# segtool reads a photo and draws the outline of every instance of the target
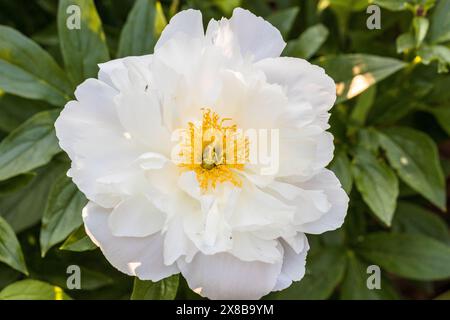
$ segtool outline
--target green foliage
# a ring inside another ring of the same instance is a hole
[[[271,293],[267,299],[408,299],[423,298],[449,299],[449,293],[441,290],[450,280],[450,240],[448,224],[446,181],[449,177],[450,105],[450,0],[347,0],[311,1],[188,0],[172,1],[140,0],[133,1],[81,0],[39,1],[27,3],[29,10],[24,10],[20,3],[0,0],[0,299],[71,299],[63,290],[67,280],[66,267],[71,264],[81,265],[82,290],[71,291],[70,296],[76,299],[158,299],[197,298],[179,274],[154,283],[131,278],[112,268],[86,234],[80,212],[87,201],[66,175],[71,163],[60,151],[54,130],[54,122],[64,104],[72,98],[75,87],[89,77],[97,77],[98,64],[115,57],[150,54],[168,19],[183,8],[201,8],[205,23],[211,18],[229,17],[235,7],[242,6],[267,19],[279,29],[287,44],[282,55],[305,59],[322,66],[337,84],[337,103],[331,111],[330,130],[335,138],[335,156],[329,167],[337,175],[350,198],[350,207],[342,229],[316,236],[308,236],[311,247],[303,280],[282,291]],[[366,7],[371,3],[381,6],[381,30],[368,30]],[[381,289],[371,290],[367,287],[369,265],[381,266]],[[66,8],[73,4],[81,7],[81,29],[68,29],[66,23],[71,14]]]
[[[13,268],[23,273],[28,274],[20,244],[16,237],[14,231],[3,218],[0,217],[0,261],[7,264]]]
[[[12,284],[0,291],[0,300],[71,300],[71,298],[59,287],[43,282],[29,279],[30,280],[23,280]]]
[[[179,283],[179,275],[174,275],[167,278],[161,280],[157,282],[139,280],[139,279],[135,277],[133,291],[131,297],[132,300],[173,300],[176,296]]]
[[[109,61],[109,54],[105,36],[100,18],[96,10],[93,0],[59,0],[57,23],[62,55],[64,60],[65,68],[73,84],[76,85],[80,84],[85,78],[96,77],[98,70],[97,63]],[[72,5],[76,5],[80,8],[81,18],[80,29],[70,29],[67,27],[68,19],[67,8]]]

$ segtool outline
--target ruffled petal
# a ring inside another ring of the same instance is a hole
[[[220,253],[212,255],[206,255],[198,253],[190,263],[183,260],[178,260],[178,266],[188,283],[189,287],[202,295],[211,299],[258,299],[272,291],[275,285],[281,270],[281,261],[276,263],[250,262],[246,262],[239,259],[228,253]]]
[[[112,235],[108,225],[108,220],[111,210],[105,209],[91,202],[89,202],[83,210],[83,216],[86,232],[91,239],[101,250],[110,263],[116,268],[122,272],[132,276],[136,276],[142,280],[158,281],[171,275],[179,272],[177,265],[165,265],[163,258],[163,237],[160,233],[156,233],[150,236],[144,237],[116,237]]]

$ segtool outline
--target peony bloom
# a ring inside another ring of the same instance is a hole
[[[302,59],[279,57],[285,45],[280,32],[266,21],[243,9],[235,9],[230,19],[211,20],[204,33],[201,12],[193,10],[183,11],[174,16],[163,32],[152,55],[119,59],[101,64],[98,79],[88,79],[76,88],[76,101],[68,102],[55,124],[60,147],[66,151],[72,162],[68,175],[89,200],[82,213],[86,231],[112,265],[124,273],[146,280],[158,281],[180,272],[193,290],[210,299],[257,299],[275,290],[281,290],[304,277],[306,256],[309,248],[306,234],[318,234],[341,227],[347,210],[348,198],[333,172],[325,168],[333,157],[333,138],[328,129],[329,111],[335,100],[335,83],[322,69]],[[261,146],[243,133],[247,130],[263,137],[266,132],[269,141],[261,157]],[[235,153],[227,153],[221,139],[206,138],[206,131],[231,137],[226,143]],[[185,138],[179,144],[175,133]]]

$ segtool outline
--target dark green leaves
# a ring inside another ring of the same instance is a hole
[[[299,11],[299,7],[293,7],[278,11],[275,13],[267,17],[267,20],[277,28],[285,39],[288,35],[291,29],[297,15]]]
[[[63,240],[75,229],[80,226],[82,222],[81,213],[82,209],[86,203],[86,200],[84,196],[77,188],[67,176],[63,176],[58,179],[52,188],[42,220],[42,224],[40,236],[41,252],[43,256],[44,256],[48,249],[57,243]]]
[[[59,2],[58,15],[58,28],[61,50],[66,70],[71,80],[73,85],[77,85],[87,78],[93,77],[97,77],[98,68],[97,63],[109,61],[109,55],[103,30],[101,21],[96,10],[93,0],[62,0]],[[81,20],[79,29],[77,29],[73,19],[77,19],[77,10],[71,11],[72,5],[78,6]]]
[[[406,278],[418,280],[438,280],[450,277],[450,247],[431,238],[417,234],[400,234],[379,232],[367,235],[362,242],[358,244],[357,249],[358,253],[368,260],[384,268],[385,270]]]
[[[9,27],[4,26],[0,26],[0,88],[9,93],[32,99],[44,100],[55,106],[62,106],[70,98],[71,92],[71,88],[66,76],[50,55],[35,43],[17,31]]]
[[[156,14],[155,9],[155,4],[153,0],[137,0],[129,14],[126,22],[122,30],[120,38],[118,51],[117,55],[120,57],[128,56],[149,54],[153,52],[153,48],[157,39],[155,32],[155,18]]]
[[[390,287],[388,282],[382,276],[381,278],[380,289],[369,289],[366,282],[372,273],[367,271],[370,264],[362,261],[355,255],[353,251],[349,251],[347,254],[347,270],[341,286],[340,298],[346,300],[348,299],[353,300],[369,300],[392,299],[398,298],[396,292]]]
[[[420,234],[425,235],[448,244],[450,240],[449,231],[447,226],[444,220],[434,213],[420,206],[406,202],[399,202],[392,225],[392,231],[414,234]]]
[[[401,178],[405,183],[418,192],[437,206],[444,210],[446,201],[444,182],[444,177],[440,166],[437,148],[433,140],[425,134],[419,131],[410,128],[402,127],[394,127],[385,130],[380,134],[379,139],[382,148],[385,149],[387,157],[392,167],[395,168]]]
[[[25,274],[28,274],[23,254],[19,243],[13,230],[4,219],[0,216],[0,261]]]
[[[345,151],[346,150],[341,150],[337,152],[329,168],[335,173],[342,185],[345,191],[349,194],[352,188],[353,182],[353,178],[351,170],[351,164],[349,159]]]
[[[46,111],[37,114],[13,131],[0,143],[0,180],[4,180],[14,176],[28,171],[48,163],[54,155],[60,151],[54,129],[54,122],[59,113],[58,111]]]
[[[59,249],[64,250],[78,252],[93,250],[97,248],[97,247],[90,239],[87,235],[85,231],[84,226],[80,226],[79,228],[69,235],[69,236],[61,246]]]
[[[363,148],[358,148],[356,154],[352,168],[356,186],[365,201],[377,217],[386,225],[390,225],[395,210],[397,197],[399,192],[397,178],[394,172],[383,162],[378,159],[369,151]]]
[[[41,281],[28,279],[26,280],[18,281],[8,286],[1,291],[0,292],[0,300],[72,300],[61,288]]]
[[[175,297],[178,289],[179,281],[179,275],[177,274],[164,279],[157,282],[139,280],[138,278],[135,278],[133,291],[131,297],[132,300],[173,300]]]
[[[450,40],[450,0],[439,0],[436,6],[433,11],[431,18],[431,24],[429,34],[429,39],[431,43],[440,43],[445,42]]]
[[[303,279],[299,282],[295,282],[287,289],[270,295],[271,298],[286,300],[325,299],[329,298],[338,284],[342,280],[345,270],[346,264],[345,253],[339,248],[327,248],[320,251],[313,255],[307,257],[306,273]]]
[[[323,24],[318,24],[309,28],[302,33],[299,38],[288,42],[283,55],[307,59],[312,57],[327,39],[329,34],[328,30]]]
[[[318,60],[319,64],[323,66],[327,72],[336,82],[338,98],[338,102],[353,98],[374,84],[382,80],[406,66],[404,62],[395,59],[363,54],[345,54],[336,56],[326,56]]]

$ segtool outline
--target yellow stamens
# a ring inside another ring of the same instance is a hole
[[[203,112],[202,123],[197,125],[191,122],[188,123],[187,134],[188,138],[181,149],[180,156],[186,161],[178,165],[182,168],[189,171],[194,171],[201,188],[204,191],[211,187],[214,189],[218,183],[229,182],[236,186],[241,186],[242,182],[237,175],[236,170],[242,170],[249,157],[249,152],[248,148],[249,144],[248,138],[233,124],[228,126],[224,125],[224,121],[232,121],[231,117],[220,119],[219,115],[207,108],[203,108]]]

